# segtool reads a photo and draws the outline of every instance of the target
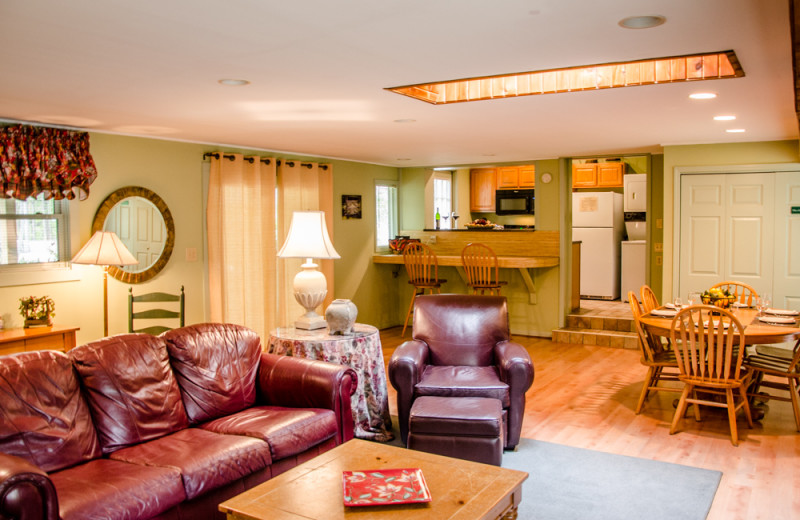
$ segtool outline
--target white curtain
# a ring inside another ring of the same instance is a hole
[[[278,213],[280,222],[278,228],[278,243],[282,245],[288,233],[293,211],[324,211],[329,235],[336,248],[333,230],[333,171],[331,165],[320,165],[316,163],[293,161],[281,161],[277,173],[277,181],[279,194]],[[285,304],[280,306],[280,319],[283,324],[290,325],[306,311],[295,300],[292,287],[294,277],[301,269],[302,259],[278,259],[278,276],[280,297]],[[316,260],[315,261],[327,279],[328,292],[325,300],[317,312],[324,316],[324,310],[333,299],[334,289],[334,279],[333,260]]]
[[[265,342],[270,331],[286,321],[280,318],[278,309],[282,307],[277,276],[277,267],[276,202],[276,160],[257,157],[245,157],[240,154],[218,154],[212,154],[210,173],[207,216],[211,321],[235,323],[254,329]]]

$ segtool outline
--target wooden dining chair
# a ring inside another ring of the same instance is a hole
[[[713,285],[712,288],[719,288],[726,290],[737,298],[736,301],[749,307],[753,307],[755,305],[755,301],[759,296],[756,290],[751,286],[743,282],[733,281],[725,281]]]
[[[183,327],[185,323],[184,311],[185,307],[185,298],[184,287],[181,286],[179,295],[160,292],[147,293],[134,296],[132,287],[129,288],[128,307],[128,332],[146,333],[156,335],[172,329],[176,326]],[[146,327],[136,327],[135,320],[142,320],[151,325]],[[169,326],[165,325],[163,320],[174,320],[178,323],[173,323]],[[154,305],[163,306],[173,306],[167,309],[154,307]],[[143,308],[140,304],[144,304],[144,310],[134,310]],[[152,320],[162,320],[156,322]]]
[[[641,356],[640,360],[641,364],[648,367],[647,373],[634,414],[639,414],[651,391],[658,391],[681,392],[683,387],[669,386],[659,386],[659,382],[679,382],[677,361],[673,350],[664,345],[660,338],[650,333],[641,321],[641,317],[644,313],[633,291],[629,291],[628,296],[630,307],[634,317],[636,329],[639,340],[639,345]]]
[[[753,371],[753,381],[747,394],[751,399],[791,401],[797,431],[800,431],[800,386],[797,382],[800,378],[800,339],[794,344],[793,349],[780,347],[791,345],[792,344],[770,345],[757,345],[755,351],[745,357],[744,364]],[[788,396],[763,392],[764,387],[788,392]]]
[[[647,285],[642,285],[640,289],[640,293],[643,307],[645,313],[648,313],[660,306],[657,298],[653,290]]]
[[[682,308],[672,320],[670,336],[679,370],[679,379],[685,384],[670,429],[670,434],[676,433],[680,422],[684,415],[688,404],[693,404],[695,419],[701,421],[699,405],[727,408],[732,445],[738,446],[738,436],[736,413],[740,408],[744,410],[748,425],[752,428],[753,424],[746,389],[751,380],[752,371],[742,363],[746,342],[743,326],[735,316],[726,310],[711,305],[694,305]],[[698,397],[698,393],[725,396],[724,401]]]
[[[436,254],[426,245],[418,242],[414,242],[407,245],[403,250],[404,264],[409,278],[408,283],[413,286],[413,293],[404,323],[402,334],[404,337],[409,320],[412,315],[416,296],[427,293],[431,294],[441,292],[441,285],[447,281],[438,277],[438,262]]]
[[[499,270],[497,257],[493,250],[487,245],[480,243],[471,243],[463,248],[461,255],[463,267],[466,274],[467,282],[467,286],[471,288],[474,294],[479,294],[483,295],[487,292],[491,295],[500,295],[500,288],[508,283],[507,281],[500,281],[498,278]]]

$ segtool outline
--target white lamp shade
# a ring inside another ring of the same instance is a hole
[[[327,231],[324,211],[308,211],[306,212],[294,212],[288,235],[284,244],[278,253],[279,258],[303,258],[336,259],[341,258],[333,246]]]
[[[114,232],[97,231],[72,259],[72,263],[79,264],[110,266],[133,265],[138,264],[138,260],[132,255]]]

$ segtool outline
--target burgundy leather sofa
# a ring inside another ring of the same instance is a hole
[[[122,334],[80,346],[68,352],[38,351],[0,356],[0,519],[194,519],[221,518],[217,504],[352,438],[354,430],[349,398],[355,390],[356,374],[352,369],[335,364],[263,353],[259,337],[248,328],[226,324],[202,324],[175,329],[158,336],[143,334]]]
[[[501,296],[442,294],[417,296],[415,301],[412,340],[403,343],[394,352],[388,366],[389,378],[397,393],[398,420],[403,444],[408,442],[409,420],[410,412],[415,399],[421,396],[452,397],[479,397],[501,400],[506,435],[504,449],[514,449],[519,442],[525,406],[525,394],[532,384],[534,376],[533,364],[526,350],[520,345],[510,340],[510,336],[506,298]]]

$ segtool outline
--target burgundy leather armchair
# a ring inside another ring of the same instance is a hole
[[[402,442],[407,443],[410,411],[414,400],[419,396],[484,397],[499,399],[502,403],[507,434],[504,444],[505,449],[514,449],[519,441],[525,405],[525,394],[532,384],[534,375],[533,364],[527,352],[521,345],[510,341],[506,297],[491,296],[444,294],[420,296],[416,298],[413,326],[413,339],[402,344],[395,351],[389,363],[389,375],[391,383],[397,392],[397,404]]]

